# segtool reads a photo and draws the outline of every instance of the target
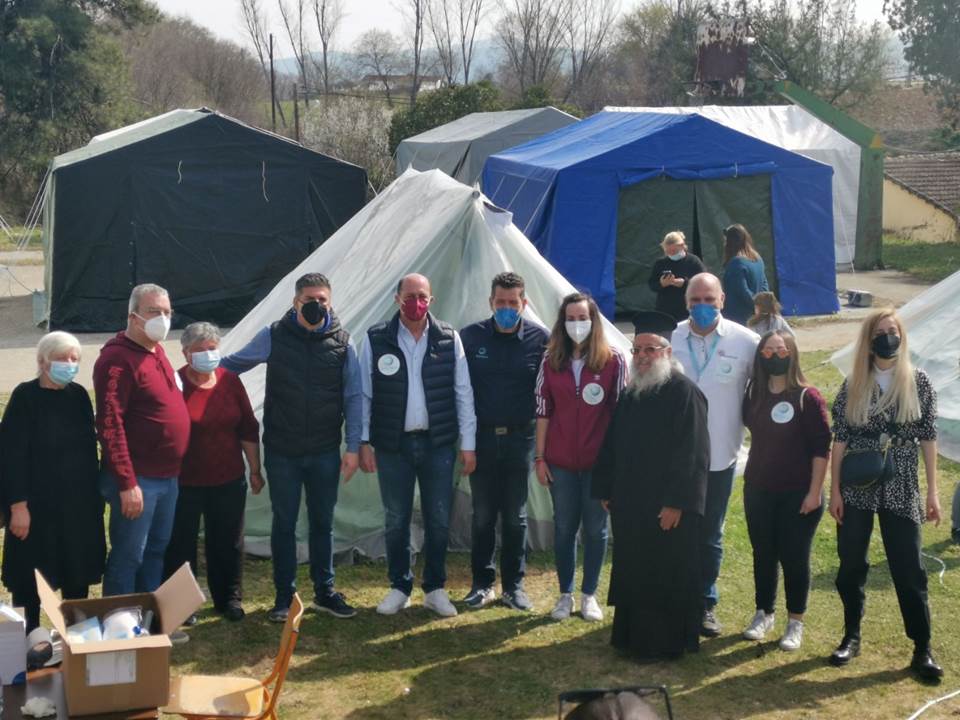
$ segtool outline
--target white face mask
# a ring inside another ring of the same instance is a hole
[[[584,341],[590,334],[592,326],[592,321],[588,319],[579,321],[566,321],[564,326],[569,337],[578,345]]]
[[[166,338],[171,326],[171,318],[165,315],[160,315],[147,320],[138,314],[134,313],[139,318],[144,320],[144,332],[149,339],[154,342],[162,342]]]

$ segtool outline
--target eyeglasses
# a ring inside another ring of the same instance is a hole
[[[790,356],[791,354],[789,349],[785,347],[774,350],[769,348],[762,349],[760,354],[765,358],[770,358],[775,355],[780,358],[785,358]]]
[[[659,346],[650,346],[632,347],[630,351],[632,355],[644,354],[648,354],[652,355],[663,350],[668,346],[664,345],[661,345]]]

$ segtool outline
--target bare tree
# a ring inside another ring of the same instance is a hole
[[[308,103],[308,76],[307,63],[311,56],[304,18],[308,9],[307,0],[293,0],[293,6],[286,0],[277,0],[280,13],[298,68],[301,82],[305,90],[305,103]]]
[[[439,64],[446,79],[447,84],[451,85],[456,81],[459,62],[458,49],[455,44],[455,30],[453,26],[453,10],[451,0],[429,0],[427,7],[427,25],[433,38]]]
[[[357,66],[360,71],[366,73],[368,79],[374,78],[382,85],[388,104],[393,105],[392,90],[392,77],[396,75],[398,70],[402,65],[400,43],[393,34],[388,31],[377,29],[365,31],[358,39],[354,47],[354,55]]]
[[[324,94],[329,96],[331,89],[331,53],[333,41],[339,29],[340,24],[343,18],[343,9],[342,0],[312,0],[314,14],[321,46],[321,63],[317,66],[322,82]]]
[[[270,85],[270,59],[269,55],[270,43],[265,12],[259,0],[240,0],[241,15],[246,29],[263,74],[266,85]],[[286,126],[285,117],[281,103],[276,100],[275,105],[283,126]]]
[[[531,87],[538,86],[550,87],[555,83],[560,71],[565,33],[570,6],[568,0],[499,0],[503,14],[496,26],[499,42],[505,52],[508,66],[513,73],[521,94]]]
[[[407,21],[410,45],[410,63],[411,67],[410,100],[411,106],[415,104],[417,95],[419,91],[424,62],[423,46],[425,37],[424,26],[428,11],[429,0],[399,0],[399,9]]]
[[[570,60],[570,72],[569,81],[564,102],[575,96],[594,73],[608,47],[618,15],[618,0],[567,0],[565,34]]]
[[[469,84],[470,71],[473,58],[475,39],[478,27],[483,14],[484,0],[456,0],[458,5],[459,34],[461,57],[465,84]]]

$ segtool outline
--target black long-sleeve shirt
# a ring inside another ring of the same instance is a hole
[[[656,261],[652,269],[648,284],[651,290],[657,294],[655,309],[671,316],[678,322],[685,320],[688,316],[685,298],[686,282],[680,287],[669,286],[664,288],[660,284],[660,279],[663,273],[668,270],[672,272],[674,277],[682,278],[686,281],[698,274],[706,271],[706,267],[699,257],[688,252],[681,260],[675,261],[665,257]]]

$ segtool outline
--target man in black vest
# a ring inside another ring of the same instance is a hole
[[[312,608],[344,619],[357,613],[334,588],[333,549],[333,519],[340,475],[347,483],[358,467],[362,406],[359,362],[348,333],[343,330],[331,306],[331,286],[326,276],[312,272],[297,279],[292,308],[279,320],[261,330],[244,348],[221,361],[222,366],[239,374],[265,362],[267,366],[263,411],[265,465],[272,508],[271,548],[276,601],[267,618],[274,622],[285,622],[296,585],[296,527],[301,501],[301,489],[305,490],[309,531],[310,574],[316,596]],[[340,458],[341,428],[345,421],[347,451]]]
[[[504,604],[514,609],[528,611],[532,606],[523,588],[527,531],[526,505],[535,427],[535,383],[549,334],[544,328],[520,317],[527,304],[523,278],[512,272],[504,272],[493,278],[489,303],[494,316],[464,328],[461,334],[470,371],[477,417],[477,469],[470,479],[473,509],[472,524],[472,586],[464,601],[469,608],[477,609],[494,602],[496,531],[497,518],[501,516],[501,580]]]
[[[457,614],[444,589],[446,579],[445,562],[453,497],[453,474],[457,438],[461,441],[462,473],[469,476],[476,464],[475,449],[476,420],[469,371],[459,335],[451,326],[435,318],[427,311],[433,299],[428,278],[413,273],[400,280],[395,298],[399,310],[390,321],[369,328],[360,360],[363,398],[363,423],[360,465],[365,472],[377,472],[385,514],[385,536],[390,592],[377,608],[377,613],[391,615],[409,606],[413,583],[411,568],[410,528],[415,485],[418,481],[425,534],[423,587],[426,607],[446,618]]]

